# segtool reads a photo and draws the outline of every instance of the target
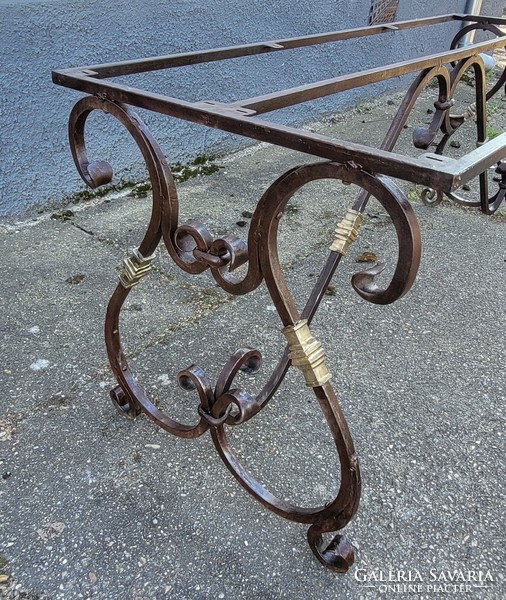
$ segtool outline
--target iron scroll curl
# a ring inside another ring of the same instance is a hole
[[[336,179],[359,187],[368,195],[377,199],[391,218],[395,228],[398,242],[398,259],[392,279],[386,287],[377,286],[376,279],[382,269],[375,267],[356,274],[352,277],[352,287],[363,299],[376,304],[389,304],[400,298],[408,292],[414,282],[419,267],[421,254],[421,235],[417,219],[411,205],[396,184],[386,177],[368,172],[355,163],[345,164],[330,162],[319,162],[297,168],[288,172],[271,185],[260,201],[257,210],[268,225],[268,232],[265,241],[270,251],[263,254],[262,267],[267,286],[276,304],[283,307],[284,316],[280,313],[284,326],[293,324],[299,317],[289,291],[281,275],[281,268],[275,242],[279,220],[275,217],[282,212],[288,201],[298,189],[309,182],[321,179]],[[355,207],[363,211],[366,205],[363,201],[357,200]]]
[[[93,189],[112,181],[113,171],[110,162],[88,158],[85,140],[85,126],[89,115],[96,110],[112,116],[126,129],[138,147],[146,165],[153,192],[147,228],[139,244],[123,262],[119,282],[108,303],[105,326],[107,355],[118,384],[111,392],[113,402],[123,415],[134,418],[144,412],[157,426],[181,438],[195,438],[208,431],[223,462],[248,493],[274,513],[308,526],[307,539],[311,549],[321,563],[336,572],[345,572],[355,560],[353,546],[340,534],[357,512],[361,489],[360,467],[348,425],[333,386],[332,374],[325,363],[325,350],[310,328],[338,265],[357,236],[370,197],[377,199],[393,222],[392,242],[397,241],[398,254],[391,278],[383,274],[383,263],[352,275],[351,286],[362,299],[379,305],[392,303],[406,294],[415,280],[420,261],[421,237],[415,214],[401,190],[382,173],[435,188],[433,205],[447,197],[490,214],[506,199],[506,162],[498,162],[496,172],[499,189],[495,195],[489,194],[486,172],[479,175],[480,199],[469,201],[453,192],[457,167],[452,166],[444,177],[437,165],[391,153],[419,97],[434,79],[437,86],[432,119],[413,130],[413,145],[421,150],[436,145],[435,154],[443,154],[448,141],[467,119],[477,120],[477,145],[486,142],[486,102],[506,84],[506,69],[490,91],[486,93],[484,64],[479,52],[505,47],[506,41],[481,42],[470,47],[455,49],[461,37],[478,28],[495,35],[505,35],[495,24],[506,20],[455,14],[276,41],[56,71],[53,75],[55,83],[94,95],[79,101],[72,111],[69,123],[70,146],[79,175]],[[214,335],[213,358],[225,364],[215,382],[195,363],[177,372],[176,381],[183,390],[193,393],[196,409],[188,424],[170,418],[151,400],[130,369],[120,334],[120,317],[126,298],[151,268],[158,246],[164,246],[176,267],[191,275],[210,276],[221,289],[235,296],[246,294],[264,282],[280,321],[286,343],[277,364],[256,395],[240,388],[239,371],[255,374],[261,368],[261,351],[246,346],[236,351]],[[463,28],[452,41],[451,51],[372,68],[232,102],[182,100],[113,82],[119,76],[280,51],[430,25],[468,22],[469,17],[477,22]],[[247,241],[225,234],[216,239],[202,222],[194,220],[179,224],[179,201],[172,173],[163,153],[139,117],[124,103],[308,154],[321,162],[295,167],[279,177],[262,196],[252,216]],[[277,392],[290,367],[299,368],[324,418],[326,434],[332,436],[332,473],[335,484],[330,501],[311,506],[293,504],[248,471],[229,429],[253,418],[271,401],[287,401]],[[356,185],[361,192],[336,229],[336,238],[301,310],[296,304],[278,256],[278,229],[289,199],[306,184],[321,179],[333,179]],[[370,147],[262,120],[260,115],[352,89],[419,72],[403,98],[378,152]],[[455,89],[467,69],[474,69],[476,96],[471,106],[475,114],[452,115]],[[502,142],[483,151],[483,158],[471,157],[473,177],[478,165],[498,160]],[[422,199],[430,202],[430,188]]]
[[[379,304],[394,302],[408,291],[415,279],[420,259],[420,233],[414,212],[398,187],[387,178],[369,172],[354,163],[319,162],[291,169],[270,186],[260,199],[251,220],[248,244],[230,236],[214,239],[201,222],[178,223],[178,198],[170,169],[160,149],[140,120],[128,107],[94,97],[80,100],[73,111],[69,125],[72,151],[79,173],[91,188],[111,181],[112,169],[106,161],[88,162],[84,140],[84,127],[88,116],[95,108],[111,114],[126,127],[141,150],[153,188],[153,200],[149,225],[140,246],[126,262],[128,268],[112,296],[108,306],[105,327],[106,345],[110,363],[119,385],[110,393],[118,409],[132,418],[143,412],[159,426],[172,434],[185,438],[195,438],[209,430],[216,449],[227,467],[246,490],[270,510],[288,519],[308,524],[308,543],[320,562],[335,571],[346,571],[353,562],[353,547],[338,533],[325,547],[323,535],[343,528],[353,517],[358,507],[361,488],[360,470],[349,428],[330,381],[330,375],[309,381],[326,421],[338,455],[339,486],[334,498],[322,506],[301,507],[275,496],[249,473],[229,444],[225,427],[242,424],[259,412],[273,396],[292,362],[296,366],[294,348],[290,342],[269,380],[257,397],[235,386],[235,378],[240,370],[255,374],[260,369],[261,353],[254,348],[241,348],[228,359],[213,389],[204,371],[194,364],[178,372],[177,381],[184,390],[197,392],[199,399],[196,424],[182,424],[165,415],[149,398],[130,370],[120,339],[120,312],[127,296],[140,277],[147,273],[155,250],[162,240],[175,264],[186,272],[198,274],[209,268],[213,277],[220,287],[236,295],[247,293],[264,281],[284,327],[283,332],[297,328],[307,331],[306,344],[313,349],[300,360],[309,370],[323,358],[323,349],[311,336],[307,325],[316,311],[324,292],[326,279],[321,276],[302,314],[298,310],[284,278],[278,255],[278,231],[280,219],[289,200],[296,191],[308,183],[320,179],[332,179],[354,184],[379,201],[393,221],[398,241],[399,255],[392,279],[384,288],[377,285],[379,266],[352,276],[353,289],[365,300]],[[249,262],[246,275],[238,282],[231,279],[228,272],[244,262]],[[331,250],[329,260],[337,265],[341,257]],[[356,205],[363,210],[366,203],[357,201]]]
[[[396,231],[398,243],[398,259],[393,276],[388,286],[383,288],[377,285],[376,278],[383,270],[385,264],[381,264],[353,275],[352,280],[353,289],[364,299],[375,304],[383,305],[392,303],[404,296],[411,288],[416,278],[421,258],[421,235],[417,219],[411,206],[399,188],[388,178],[379,175],[371,178],[364,176],[362,186],[368,185],[368,190],[381,204],[391,218]]]

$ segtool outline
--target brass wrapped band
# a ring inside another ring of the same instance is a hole
[[[125,288],[130,288],[138,284],[142,277],[148,274],[151,268],[151,264],[155,256],[154,254],[148,257],[143,257],[138,249],[134,249],[131,255],[123,260],[122,268],[119,275],[121,285]]]
[[[340,253],[341,255],[345,256],[352,242],[356,240],[363,217],[363,213],[349,208],[346,214],[335,230],[335,239],[330,248],[331,251]]]
[[[289,347],[289,356],[293,365],[299,368],[303,373],[307,387],[318,387],[330,380],[331,375],[326,366],[324,360],[324,351],[320,343],[313,336],[308,326],[307,320],[301,320],[293,325],[285,327],[282,331],[288,341]]]

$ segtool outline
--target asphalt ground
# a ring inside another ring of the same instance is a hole
[[[360,236],[338,269],[311,328],[325,349],[332,380],[353,435],[362,470],[363,492],[358,514],[344,531],[356,549],[356,562],[345,576],[329,572],[314,558],[306,542],[306,526],[284,520],[267,511],[239,487],[218,458],[208,434],[196,440],[174,439],[143,416],[132,422],[118,414],[107,397],[115,383],[106,360],[102,331],[107,302],[115,287],[119,263],[140,240],[149,215],[150,196],[135,198],[125,192],[2,224],[0,234],[2,256],[0,378],[0,594],[2,598],[67,600],[256,599],[482,598],[499,600],[506,597],[504,349],[506,258],[504,214],[489,217],[448,203],[428,208],[419,201],[420,187],[405,185],[422,230],[423,252],[419,275],[409,294],[391,306],[375,306],[360,299],[350,286],[350,275],[365,267],[356,260],[366,251],[394,265],[397,248],[393,226],[377,202],[370,203]],[[191,277],[178,270],[161,247],[152,273],[130,294],[122,318],[126,351],[137,377],[170,415],[194,421],[198,398],[176,387],[176,373],[196,362],[213,382],[230,355],[244,345],[260,348],[265,359],[259,375],[242,379],[245,389],[260,390],[285,345],[279,319],[264,285],[246,297],[232,297],[217,287],[209,273]],[[324,503],[336,492],[336,457],[323,416],[300,374],[291,369],[285,383],[264,411],[229,435],[248,468],[281,496],[307,506]],[[180,183],[181,221],[197,217],[216,235],[246,235],[252,211],[264,190],[283,172],[311,158],[282,149],[261,145],[218,159],[219,171]],[[315,182],[293,197],[282,220],[280,246],[285,276],[299,306],[303,305],[326,258],[333,231],[358,191],[336,182]],[[382,98],[308,127],[378,143],[399,100]],[[502,116],[506,105],[498,100],[495,114]],[[415,119],[431,119],[424,107]]]

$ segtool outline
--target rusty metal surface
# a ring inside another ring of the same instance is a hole
[[[237,481],[266,508],[285,518],[308,524],[308,542],[317,559],[330,569],[344,573],[354,561],[353,548],[339,533],[355,515],[360,497],[360,471],[351,435],[334,391],[322,348],[308,328],[337,267],[356,235],[370,197],[377,199],[393,221],[398,244],[398,261],[388,286],[380,287],[376,279],[385,266],[380,264],[353,275],[352,286],[364,300],[377,304],[390,304],[408,292],[416,277],[421,255],[421,239],[417,219],[402,191],[385,175],[390,175],[429,186],[423,193],[427,202],[434,193],[439,201],[444,193],[454,201],[481,208],[484,213],[493,213],[503,201],[506,187],[506,168],[501,161],[506,153],[506,134],[486,143],[486,102],[505,85],[505,74],[488,94],[485,88],[485,69],[479,51],[506,46],[506,39],[496,39],[465,48],[313,84],[228,105],[211,102],[188,103],[106,82],[104,77],[215,60],[381,33],[384,27],[371,28],[191,54],[55,72],[54,82],[95,94],[78,101],[69,118],[70,145],[76,166],[85,183],[93,188],[111,181],[112,169],[108,162],[88,160],[84,134],[87,117],[96,110],[112,115],[127,129],[144,157],[153,191],[152,211],[144,236],[123,266],[118,285],[107,307],[105,334],[108,357],[118,384],[110,394],[119,411],[132,419],[143,412],[164,430],[183,438],[196,438],[209,430],[218,453]],[[195,421],[188,423],[178,422],[156,406],[132,372],[121,344],[120,316],[126,297],[148,271],[159,245],[163,245],[176,265],[190,275],[208,271],[218,286],[232,295],[244,295],[265,284],[279,316],[280,328],[289,343],[263,389],[255,395],[237,386],[235,379],[240,370],[252,374],[261,370],[261,350],[245,347],[223,359],[224,366],[214,385],[196,363],[180,370],[176,379],[182,388],[195,394]],[[178,194],[167,160],[146,127],[127,104],[132,104],[331,159],[292,168],[276,180],[261,197],[252,216],[247,241],[228,234],[215,239],[204,224],[194,219],[180,224]],[[227,438],[227,429],[252,419],[272,399],[291,365],[300,368],[325,417],[339,458],[338,489],[335,497],[323,506],[300,507],[274,495],[245,469]],[[254,114],[412,71],[420,71],[405,96],[379,150],[257,120]],[[299,309],[285,279],[278,255],[278,228],[288,201],[302,186],[321,179],[334,179],[357,186],[362,190],[338,228],[327,259],[303,309]],[[424,151],[436,143],[435,151],[416,159],[392,152],[417,98],[432,81],[436,82],[433,119],[429,126],[414,129],[413,144]],[[450,137],[469,117],[476,121],[477,149],[458,161],[442,156]],[[451,113],[456,85],[471,68],[475,76],[476,94],[473,110],[459,116]],[[480,19],[467,15],[448,15],[437,18],[393,24],[394,29],[419,27],[450,20],[476,21],[471,27],[501,34],[495,25],[501,19]],[[469,203],[454,190],[475,176],[480,180],[480,198]],[[497,193],[490,195],[485,170],[496,162],[500,179]],[[457,35],[450,46],[454,49],[462,34]],[[324,533],[334,535],[324,543]]]
[[[459,33],[452,42],[450,51],[370,69],[253,98],[227,103],[206,100],[190,102],[146,91],[114,82],[111,78],[130,74],[271,52],[285,51],[307,45],[332,43],[347,39],[430,26],[450,21],[471,22],[464,30],[484,30],[498,36],[502,34],[497,25],[505,23],[504,19],[461,15],[443,15],[443,16],[283,40],[272,41],[249,45],[103,65],[98,65],[53,71],[53,79],[55,83],[117,102],[133,105],[244,136],[293,149],[326,159],[340,162],[355,161],[367,170],[407,180],[450,193],[478,175],[497,161],[497,146],[484,145],[482,154],[463,173],[459,168],[459,162],[451,160],[435,160],[431,153],[414,158],[397,154],[390,148],[375,149],[361,144],[353,144],[261,120],[256,115],[357,87],[415,72],[423,71],[429,78],[424,87],[433,77],[437,77],[440,89],[438,102],[442,108],[465,70],[472,67],[480,79],[485,80],[485,69],[479,54],[506,47],[506,38],[500,37],[463,48],[455,48],[464,33]],[[445,129],[450,136],[457,126],[450,117],[449,106],[443,109]],[[500,153],[506,145],[506,140],[501,138]],[[421,88],[412,91],[413,98],[421,92]],[[409,112],[404,107],[399,114],[407,116]]]

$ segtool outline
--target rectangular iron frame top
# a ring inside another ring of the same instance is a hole
[[[306,153],[318,157],[343,163],[351,161],[370,171],[424,185],[446,192],[451,192],[502,159],[506,153],[506,132],[498,136],[458,159],[427,153],[415,158],[380,149],[262,120],[257,115],[403,75],[443,65],[506,46],[506,36],[431,55],[373,68],[251,98],[227,103],[206,100],[191,102],[123,85],[110,80],[115,77],[292,49],[454,21],[500,25],[506,25],[506,19],[464,14],[448,14],[429,18],[401,21],[365,27],[258,43],[112,63],[57,70],[52,72],[53,83],[111,100],[124,103]]]

